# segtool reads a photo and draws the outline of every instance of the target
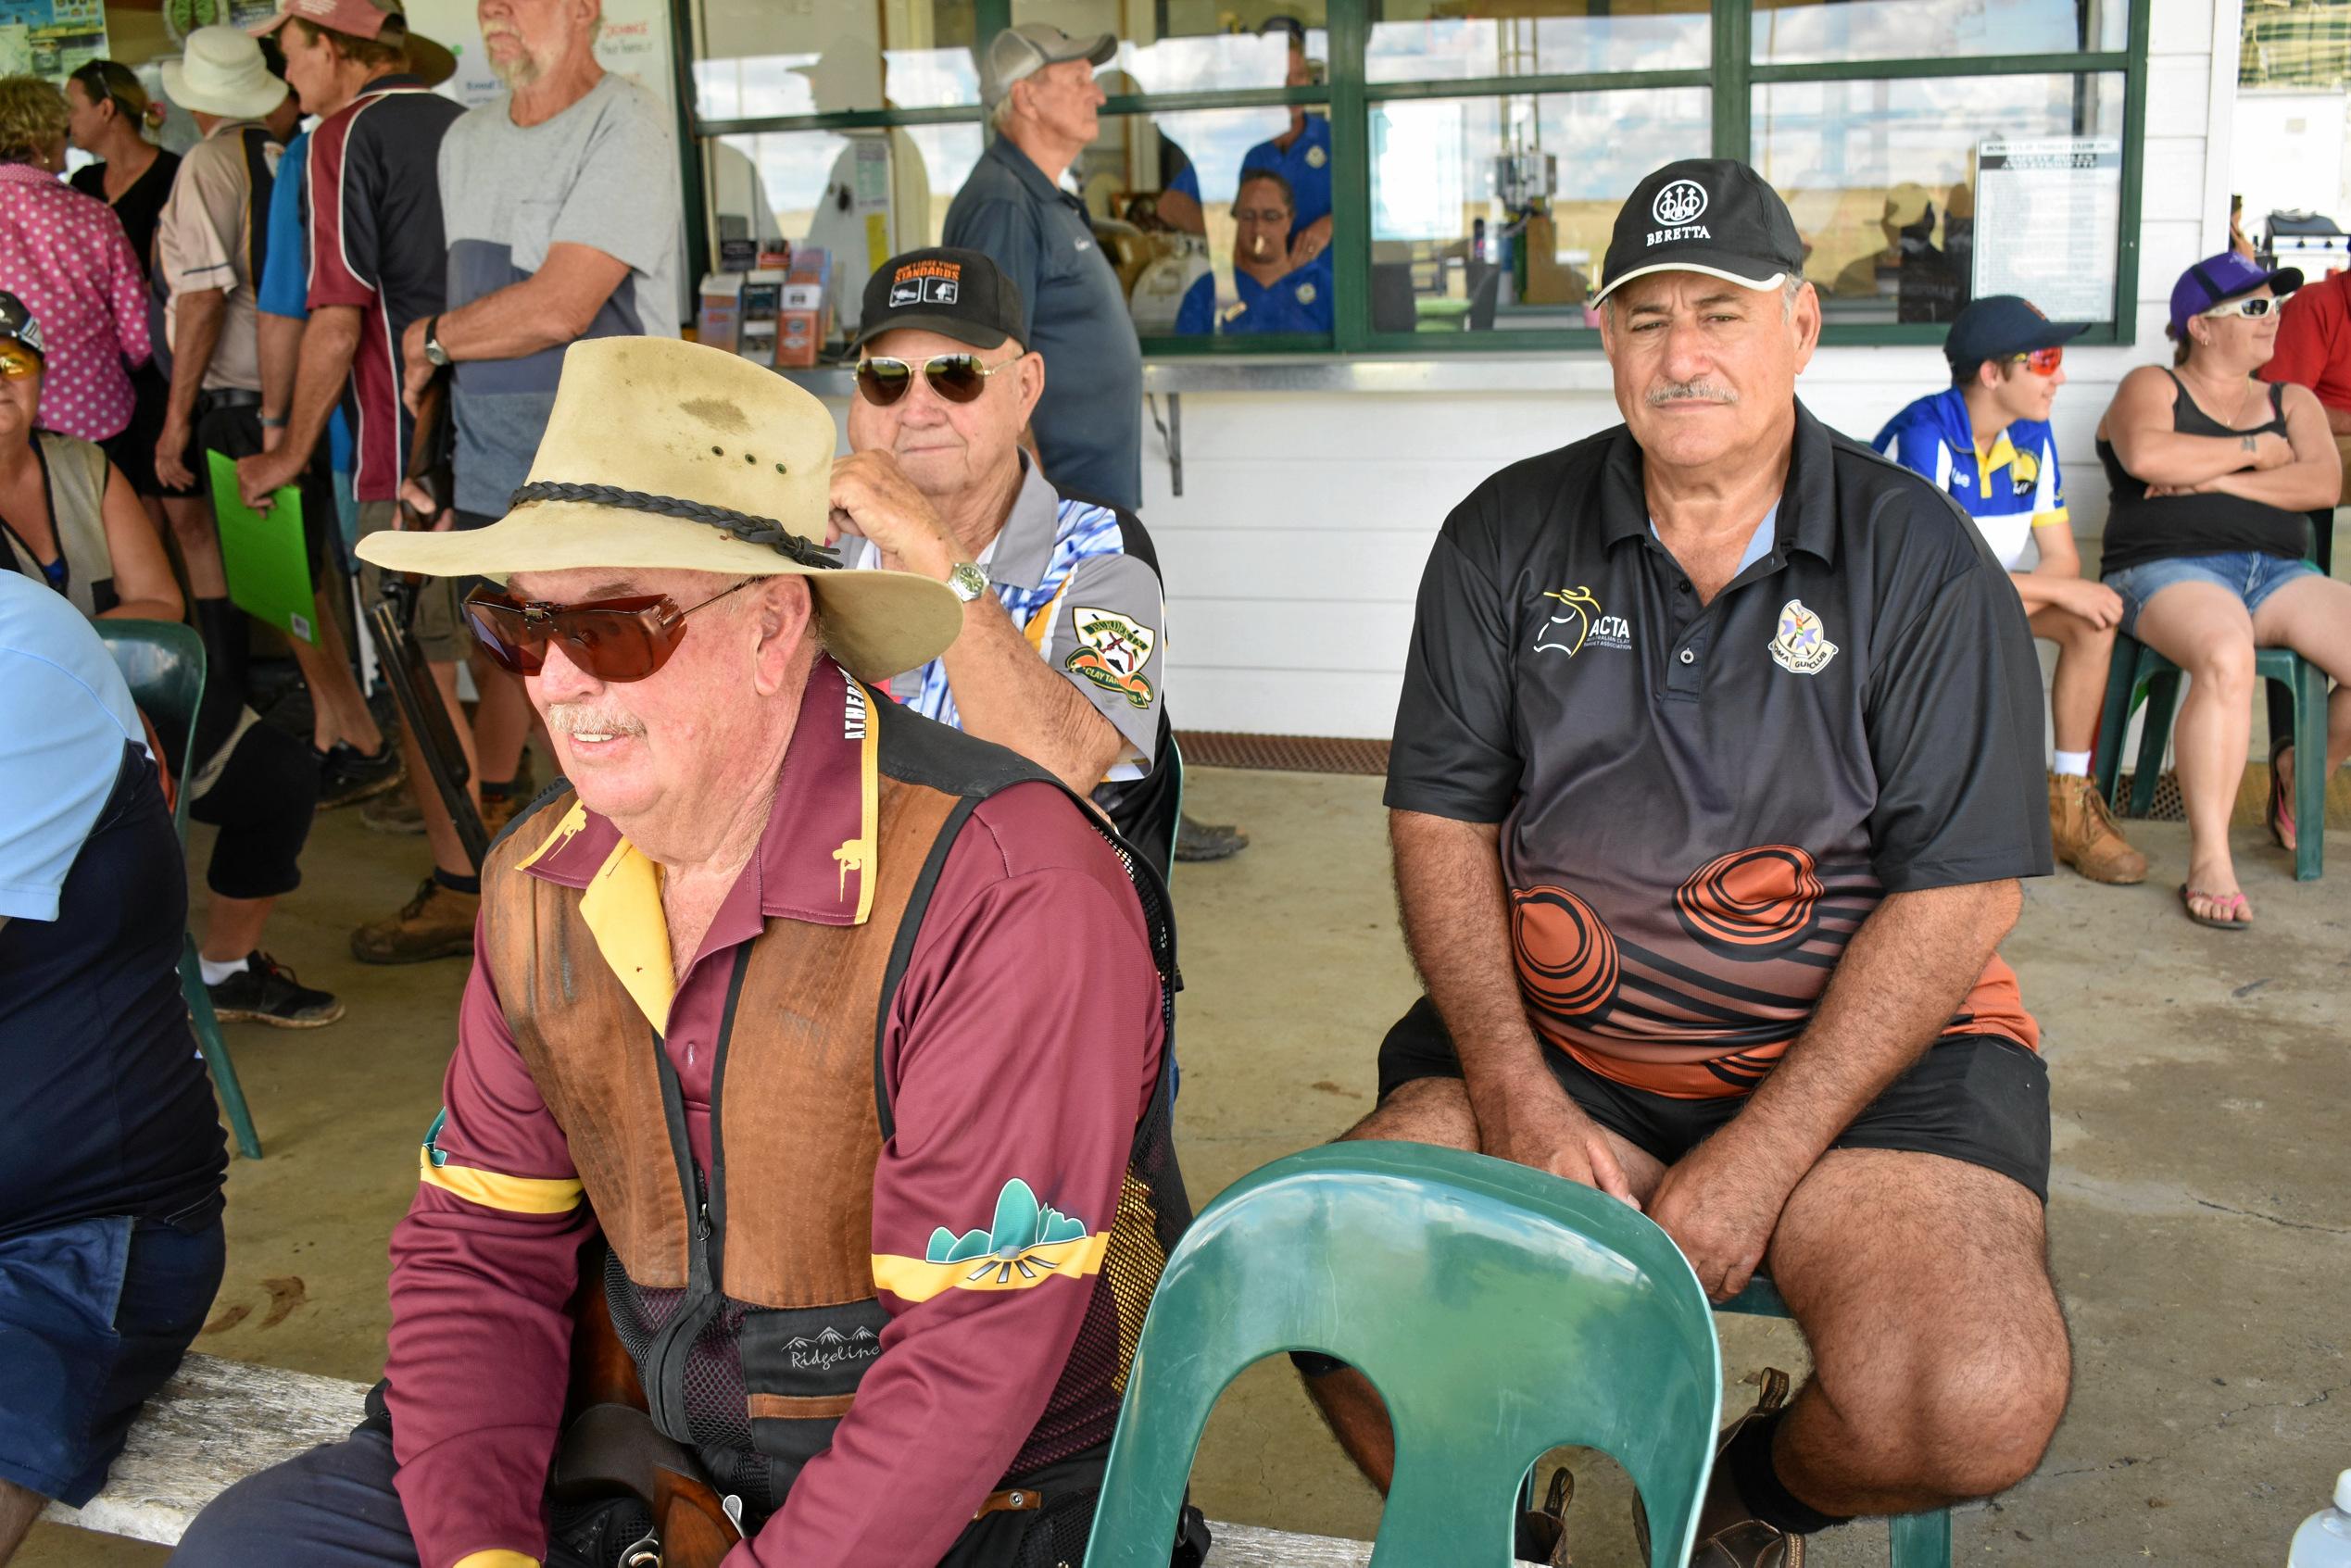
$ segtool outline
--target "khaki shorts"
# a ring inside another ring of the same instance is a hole
[[[463,663],[475,645],[464,626],[459,608],[466,583],[459,579],[427,576],[419,580],[413,628],[420,647],[429,661],[439,663]],[[359,537],[395,526],[397,503],[390,501],[364,501],[358,504]],[[363,606],[371,608],[381,601],[383,571],[370,563],[360,562],[360,587]]]

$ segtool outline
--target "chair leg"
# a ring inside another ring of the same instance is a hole
[[[2297,660],[2294,726],[2295,748],[2295,876],[2298,881],[2319,880],[2322,872],[2328,739],[2328,681],[2324,672],[2307,660]]]
[[[180,971],[182,991],[199,1047],[217,1092],[226,1110],[240,1152],[247,1159],[259,1160],[263,1153],[230,1053],[222,1036],[198,967],[198,954],[192,935],[184,938]]]
[[[1896,1516],[1890,1519],[1890,1568],[1950,1568],[1952,1558],[1951,1523],[1948,1510],[1937,1510],[1929,1512]]]
[[[2146,698],[2141,742],[2129,815],[2144,819],[2151,810],[2163,760],[2179,702],[2181,676],[2178,671],[2167,669],[2151,676],[2146,684]]]
[[[2133,675],[2138,659],[2139,645],[2132,639],[2118,635],[2112,649],[2109,677],[2101,710],[2099,733],[2093,758],[2096,784],[2103,798],[2114,805],[2121,753],[2133,704]]]

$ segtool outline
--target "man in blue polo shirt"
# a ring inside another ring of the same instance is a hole
[[[1180,305],[1176,330],[1188,334],[1287,332],[1327,333],[1332,331],[1332,262],[1326,249],[1301,262],[1295,257],[1290,237],[1295,208],[1289,181],[1268,169],[1244,171],[1233,209],[1236,230],[1233,260],[1237,302],[1220,312],[1216,305],[1214,274],[1206,272],[1194,282]]]
[[[1034,416],[1034,433],[1044,469],[1056,486],[1134,511],[1141,509],[1141,361],[1138,339],[1119,277],[1096,241],[1083,202],[1059,185],[1062,175],[1097,133],[1104,94],[1091,69],[1113,56],[1117,40],[1108,33],[1075,39],[1046,23],[1029,23],[999,32],[988,47],[984,89],[998,133],[951,205],[944,224],[943,245],[985,254],[1012,281],[1027,308],[1020,340],[1045,359],[1046,386]]]
[[[1295,263],[1302,265],[1327,251],[1332,227],[1331,169],[1332,140],[1328,117],[1293,105],[1288,131],[1251,148],[1242,158],[1243,170],[1266,169],[1281,175],[1289,184],[1293,200],[1291,247]],[[1293,19],[1282,19],[1268,24],[1268,31],[1281,27],[1289,33],[1289,65],[1284,85],[1293,88],[1314,85],[1317,80],[1315,64],[1306,57],[1303,28]]]
[[[0,1146],[0,1563],[6,1561],[49,1498],[80,1507],[100,1489],[144,1399],[170,1376],[202,1323],[222,1274],[225,1144],[181,997],[176,971],[188,913],[184,864],[132,696],[95,632],[68,600],[33,579],[0,571],[0,1110],[15,1133]]]
[[[2121,604],[2114,590],[2081,576],[2048,415],[2063,381],[2062,345],[2085,328],[2053,322],[2020,296],[1996,295],[1972,302],[1954,321],[1944,345],[1955,381],[1950,389],[1912,402],[1888,423],[1872,443],[1880,451],[1929,478],[1959,503],[2018,591],[2035,634],[2059,646],[2050,701],[2055,746],[2047,778],[2055,857],[2092,881],[2135,884],[2146,875],[2146,859],[2127,843],[2088,774]],[[2030,541],[2037,557],[2029,568],[2023,559]]]

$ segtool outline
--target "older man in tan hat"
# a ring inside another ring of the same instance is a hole
[[[618,337],[569,349],[547,436],[509,514],[479,532],[371,534],[360,550],[385,569],[492,577],[466,611],[482,646],[523,677],[569,777],[516,818],[487,857],[478,942],[441,1114],[423,1140],[419,1196],[394,1236],[388,1375],[369,1426],[229,1491],[190,1530],[180,1554],[189,1563],[510,1565],[572,1561],[595,1525],[559,1499],[551,1545],[545,1492],[562,1416],[573,1287],[597,1280],[662,1433],[685,1448],[743,1522],[733,1566],[1075,1561],[1082,1552],[1134,1330],[1188,1212],[1169,1138],[1164,1064],[1172,951],[1160,886],[1060,784],[1014,755],[903,711],[870,684],[937,655],[961,625],[948,588],[905,572],[838,570],[823,549],[834,426],[816,400],[735,356],[676,342]]]

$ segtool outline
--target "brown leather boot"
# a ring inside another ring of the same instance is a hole
[[[361,961],[378,964],[400,964],[471,955],[480,902],[479,894],[452,891],[429,875],[421,883],[417,895],[394,916],[363,925],[353,933],[350,944],[354,956]]]
[[[2149,868],[2145,857],[2127,844],[2106,804],[2091,777],[2047,774],[2051,834],[2056,859],[2074,867],[2086,879],[2106,884],[2132,884],[2144,881]]]
[[[1768,1366],[1747,1380],[1760,1384],[1756,1404],[1719,1434],[1715,1464],[1700,1512],[1699,1532],[1688,1562],[1689,1568],[1804,1568],[1804,1538],[1755,1519],[1737,1517],[1745,1512],[1722,1458],[1744,1424],[1778,1411],[1787,1399],[1791,1381],[1785,1372]],[[1646,1561],[1651,1553],[1647,1514],[1636,1497],[1634,1521],[1641,1557]]]

